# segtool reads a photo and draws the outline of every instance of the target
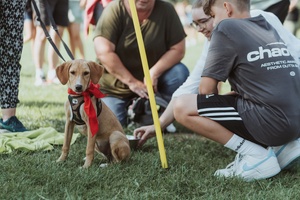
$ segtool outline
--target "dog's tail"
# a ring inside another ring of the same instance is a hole
[[[115,162],[119,162],[128,160],[130,156],[130,149],[129,142],[126,136],[122,133],[118,131],[114,131],[110,136],[109,140],[110,142],[111,151],[113,158]]]

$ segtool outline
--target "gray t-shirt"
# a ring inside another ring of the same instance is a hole
[[[239,94],[237,105],[238,111],[248,131],[260,142],[265,143],[271,139],[274,144],[282,144],[283,140],[289,141],[300,136],[300,75],[300,71],[298,66],[274,28],[261,16],[244,19],[227,19],[220,22],[213,32],[211,42],[205,67],[202,76],[210,77],[222,81],[228,80],[233,90]]]

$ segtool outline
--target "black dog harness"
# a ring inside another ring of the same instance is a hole
[[[70,105],[71,115],[70,120],[75,122],[76,125],[84,125],[85,123],[82,119],[80,112],[80,107],[84,102],[84,97],[82,96],[74,96],[68,95],[68,99],[70,103]],[[96,98],[96,105],[97,117],[99,116],[102,110],[102,104],[100,98]],[[93,96],[92,94],[91,97]]]

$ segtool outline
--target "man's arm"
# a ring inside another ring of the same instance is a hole
[[[202,77],[200,83],[199,90],[199,94],[218,94],[218,83],[218,82],[220,82],[215,79],[208,77]]]
[[[185,39],[183,39],[183,40],[174,45],[166,52],[164,54],[156,63],[150,70],[150,74],[152,81],[153,86],[155,91],[157,91],[157,83],[158,79],[165,71],[169,69],[173,66],[178,63],[183,59],[185,52]]]
[[[147,97],[146,93],[141,93],[141,91],[147,92],[146,86],[145,84],[134,77],[126,68],[121,61],[119,57],[115,52],[115,45],[107,39],[101,36],[99,36],[94,39],[94,46],[97,58],[99,59],[107,71],[129,87],[132,91],[136,93],[140,96],[143,97]]]

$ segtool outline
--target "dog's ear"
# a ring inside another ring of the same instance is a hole
[[[71,61],[67,61],[69,62],[66,62],[60,65],[56,68],[56,74],[61,83],[64,85],[68,82],[69,74],[69,69],[72,64]]]
[[[92,83],[97,84],[99,81],[103,73],[104,69],[101,65],[95,62],[90,61],[87,63],[90,69],[90,75]]]

